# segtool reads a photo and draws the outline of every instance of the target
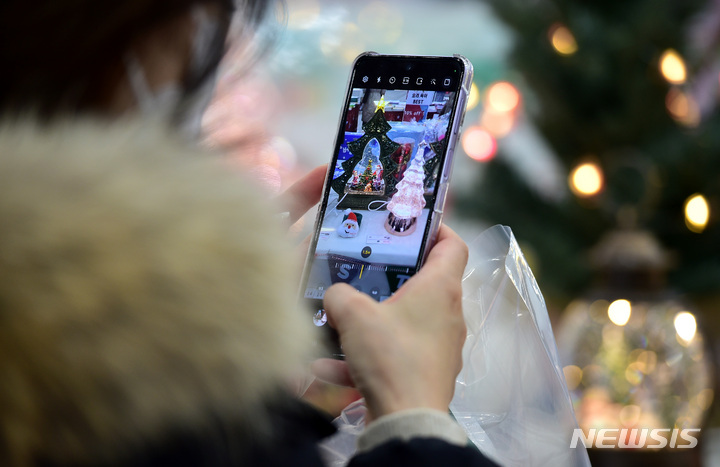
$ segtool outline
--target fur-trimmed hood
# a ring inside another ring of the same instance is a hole
[[[296,303],[298,267],[270,206],[251,183],[221,164],[216,155],[204,154],[169,135],[161,125],[146,122],[57,124],[47,127],[28,122],[0,125],[0,465],[26,465],[40,458],[68,464],[113,457],[170,426],[194,426],[209,412],[247,418],[262,416],[257,406],[306,358],[312,325]]]

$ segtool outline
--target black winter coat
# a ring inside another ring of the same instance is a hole
[[[151,467],[163,466],[186,467],[211,466],[284,467],[325,467],[317,444],[336,431],[329,417],[302,402],[288,399],[281,404],[275,405],[270,411],[273,435],[262,441],[257,441],[250,444],[237,440],[233,441],[229,434],[217,426],[203,436],[178,435],[157,446],[149,447],[144,452],[136,453],[116,466]],[[391,440],[369,451],[354,456],[347,467],[437,467],[441,466],[464,467],[488,467],[496,465],[471,446],[460,447],[438,439],[426,438],[417,438],[409,441]]]

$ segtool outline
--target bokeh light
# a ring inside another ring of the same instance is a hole
[[[474,110],[472,109],[476,108],[480,101],[480,93],[477,85],[473,82],[471,86],[470,92],[468,98],[467,107],[467,111]]]
[[[708,388],[703,390],[699,393],[695,399],[695,403],[700,409],[704,410],[708,410],[710,407],[714,398],[714,391]]]
[[[611,321],[618,326],[625,326],[630,319],[632,307],[630,302],[624,299],[620,299],[612,302],[608,308],[608,316]]]
[[[563,367],[563,371],[567,386],[570,391],[574,390],[578,387],[582,380],[583,373],[582,369],[575,365],[568,365]]]
[[[554,49],[561,55],[570,55],[576,52],[578,48],[575,38],[570,30],[564,26],[557,23],[551,27],[549,31],[549,35],[550,41]]]
[[[576,195],[584,197],[596,195],[603,188],[603,175],[601,170],[597,164],[588,162],[581,164],[571,171],[569,178],[569,185],[571,189]]]
[[[657,365],[657,355],[655,351],[649,350],[635,349],[640,351],[638,355],[637,353],[636,363],[640,364],[642,372],[646,374],[651,374],[655,369]]]
[[[660,59],[660,71],[664,78],[669,82],[675,84],[681,84],[685,82],[686,78],[686,69],[685,64],[681,56],[673,49],[667,49],[662,55]]]
[[[685,213],[685,222],[688,229],[696,233],[701,233],[706,227],[709,220],[710,210],[708,203],[704,196],[700,194],[694,194],[686,200],[684,209]]]
[[[641,383],[644,377],[644,368],[642,364],[637,362],[632,362],[625,370],[625,377],[628,382],[632,385],[637,385]]]
[[[700,121],[700,113],[698,105],[692,97],[676,88],[672,88],[668,93],[666,100],[666,106],[670,114],[675,120],[684,125],[690,127],[694,127],[698,125]]]
[[[632,405],[627,405],[622,408],[619,413],[619,419],[622,425],[628,427],[633,427],[637,425],[640,419],[641,414],[642,410],[640,406],[631,404]]]
[[[493,158],[497,149],[497,143],[494,137],[486,130],[478,126],[474,126],[467,129],[464,133],[462,139],[462,147],[466,154],[471,158],[478,161],[484,162]]]
[[[490,108],[483,113],[480,121],[481,125],[496,138],[501,138],[507,135],[512,129],[515,123],[515,118],[512,113],[502,112],[493,112]]]
[[[678,313],[675,317],[673,322],[677,335],[686,343],[691,342],[695,336],[697,329],[697,325],[696,320],[693,314],[686,311]]]
[[[487,93],[487,105],[493,110],[497,112],[510,112],[516,109],[520,102],[520,94],[516,88],[511,83],[505,82],[497,82],[489,87]]]
[[[604,300],[576,299],[568,307],[557,334],[559,351],[566,380],[576,371],[572,367],[582,368],[582,380],[575,389],[570,389],[579,426],[584,430],[604,428],[660,428],[677,426],[701,427],[714,398],[712,363],[705,349],[704,338],[687,307],[667,297],[665,292],[655,295],[644,295],[648,300],[617,300],[608,306]],[[597,316],[602,310],[604,319]]]

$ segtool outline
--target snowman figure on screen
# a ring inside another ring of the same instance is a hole
[[[353,238],[357,236],[359,232],[360,226],[362,219],[362,214],[356,213],[349,208],[344,211],[343,219],[337,231],[338,235],[345,238]]]

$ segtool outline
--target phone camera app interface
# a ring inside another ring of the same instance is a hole
[[[415,273],[427,226],[434,205],[438,172],[443,161],[456,93],[448,90],[449,84],[443,75],[432,77],[428,75],[395,76],[388,72],[381,88],[364,74],[356,76],[346,114],[343,139],[335,156],[331,187],[304,295],[308,299],[322,300],[326,289],[336,282],[345,282],[381,302],[389,297]]]

